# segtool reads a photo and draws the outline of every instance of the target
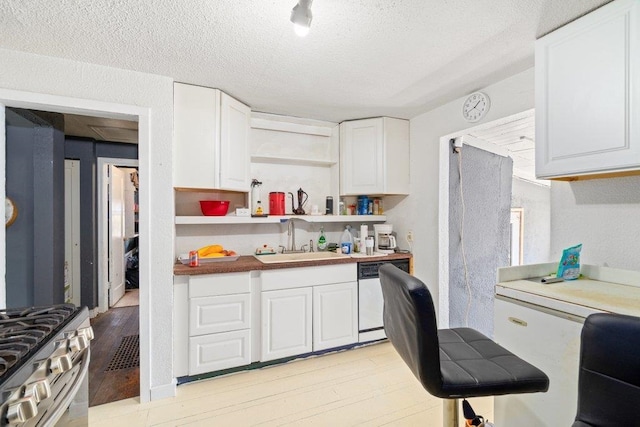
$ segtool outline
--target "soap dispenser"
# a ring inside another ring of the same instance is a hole
[[[326,238],[324,233],[324,229],[322,226],[320,230],[320,235],[318,239],[317,246],[318,251],[323,251],[327,249],[327,245]]]

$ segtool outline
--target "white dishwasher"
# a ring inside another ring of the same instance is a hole
[[[381,265],[386,264],[392,264],[405,272],[409,272],[409,259],[394,260],[384,261],[358,262],[358,327],[359,331],[358,338],[359,343],[383,339],[387,337],[383,328],[383,312],[384,302],[380,283],[378,270]]]

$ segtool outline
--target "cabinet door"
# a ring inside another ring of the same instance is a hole
[[[369,119],[345,122],[340,124],[341,138],[340,151],[341,195],[379,194],[383,193],[383,122],[382,118]]]
[[[222,92],[221,97],[221,124],[220,147],[220,189],[230,190],[248,191],[250,186],[249,177],[250,161],[249,142],[250,120],[250,108]]]
[[[494,414],[496,425],[567,426],[571,425],[576,415],[580,340],[583,319],[553,311],[544,312],[528,307],[496,298],[494,314],[495,318],[494,333],[496,342],[546,373],[550,380],[549,390],[545,393],[539,393],[499,396],[494,397]]]
[[[193,375],[241,366],[251,364],[251,334],[249,329],[215,334],[212,334],[189,338],[189,375]]]
[[[197,86],[175,83],[174,88],[174,186],[188,188],[215,188],[217,170],[215,166],[218,155],[216,151],[219,145],[220,99],[220,94],[219,90]]]
[[[251,317],[250,294],[243,294],[197,298],[193,298],[189,300],[190,312],[189,336],[195,336],[213,333],[245,329],[249,329],[251,325]]]
[[[262,343],[261,362],[311,352],[312,348],[312,287],[301,288],[262,292],[261,296],[262,320]]]
[[[538,40],[536,46],[536,176],[543,178],[627,171],[640,168],[640,3],[633,0],[620,0],[604,6]]]
[[[313,350],[316,351],[356,343],[358,339],[358,332],[357,313],[358,309],[357,300],[357,282],[351,282],[313,287]]]

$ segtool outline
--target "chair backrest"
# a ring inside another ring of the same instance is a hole
[[[431,394],[437,394],[442,388],[442,380],[437,325],[434,306],[432,297],[426,285],[418,279],[390,264],[384,264],[379,269],[379,274],[384,300],[384,329],[389,340],[416,377]]]
[[[625,426],[638,425],[640,416],[640,318],[622,315],[600,313],[589,316],[586,320],[582,330],[578,392],[578,407],[575,426]]]

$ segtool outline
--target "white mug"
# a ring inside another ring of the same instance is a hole
[[[311,209],[311,213],[315,215],[319,213],[319,209],[318,205],[314,204],[315,205],[312,205]]]

